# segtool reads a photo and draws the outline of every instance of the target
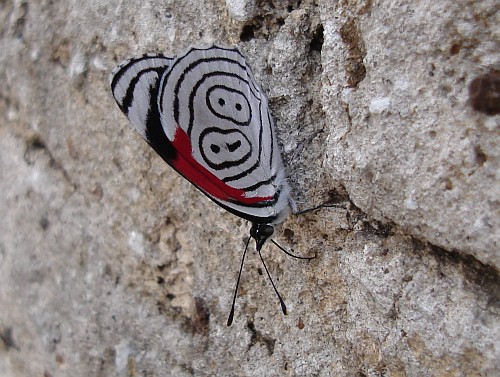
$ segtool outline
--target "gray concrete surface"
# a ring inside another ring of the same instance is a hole
[[[495,1],[310,1],[208,0],[127,2],[98,0],[57,2],[16,0],[0,2],[0,371],[0,376],[495,376],[500,375],[499,182],[499,9]],[[301,210],[329,201],[335,206],[287,218],[275,238],[298,254],[319,256],[310,262],[291,259],[269,244],[262,251],[288,307],[289,315],[284,317],[256,254],[247,257],[233,326],[225,327],[237,271],[250,225],[213,204],[157,157],[130,127],[112,99],[107,75],[122,60],[148,52],[180,53],[190,46],[214,43],[238,46],[250,62],[258,81],[268,94],[295,198]]]

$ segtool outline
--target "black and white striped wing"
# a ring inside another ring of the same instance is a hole
[[[267,98],[255,81],[252,71],[239,51],[214,46],[206,49],[191,49],[182,56],[178,56],[162,79],[160,86],[159,106],[161,122],[169,139],[175,140],[175,134],[182,131],[190,142],[190,152],[197,163],[219,180],[218,186],[226,195],[222,195],[200,187],[200,176],[192,182],[220,205],[242,217],[255,222],[273,223],[281,221],[288,213],[290,201],[290,190],[285,178],[285,171],[275,134],[274,126],[269,110]],[[174,129],[171,125],[179,127]]]
[[[117,103],[139,133],[157,152],[163,159],[210,198],[229,211],[241,217],[257,223],[279,223],[288,213],[291,202],[289,186],[285,178],[285,171],[276,139],[273,122],[269,112],[267,98],[256,83],[252,73],[244,58],[237,49],[228,49],[214,46],[206,49],[192,49],[177,58],[147,56],[124,63],[114,72],[111,87]]]
[[[158,108],[157,103],[159,83],[163,74],[169,67],[173,59],[162,56],[152,56],[146,55],[140,58],[128,60],[123,63],[112,72],[111,79],[111,87],[113,95],[119,107],[128,118],[137,132],[147,140],[147,125],[151,118],[156,117],[157,122],[159,119]]]

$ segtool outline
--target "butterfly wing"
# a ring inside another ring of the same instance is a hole
[[[243,56],[235,49],[227,49],[214,46],[206,49],[191,49],[185,54],[174,59],[151,57],[133,60],[119,67],[112,81],[112,89],[117,103],[130,120],[134,127],[163,158],[169,164],[210,198],[227,210],[241,217],[257,223],[278,223],[287,215],[291,201],[290,190],[285,178],[285,171],[279,151],[266,97],[255,82],[253,75]]]
[[[113,95],[118,105],[131,122],[135,130],[146,139],[147,126],[150,117],[158,117],[157,100],[159,83],[163,73],[167,70],[172,60],[173,59],[162,56],[152,56],[146,55],[140,58],[128,60],[124,62],[113,71],[111,77],[111,87]]]

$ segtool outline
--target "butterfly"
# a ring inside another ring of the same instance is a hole
[[[286,306],[278,292],[260,253],[261,248],[274,232],[274,225],[281,223],[294,207],[266,95],[258,85],[248,64],[238,49],[213,46],[206,48],[191,48],[182,55],[171,57],[159,55],[147,55],[126,61],[112,71],[110,85],[115,100],[134,128],[162,159],[209,198],[226,210],[251,222],[250,236],[245,247],[227,326],[233,322],[235,301],[243,264],[250,239],[254,238],[258,253],[280,302],[283,313],[286,314]],[[284,252],[300,259],[312,259],[292,255],[271,239]]]

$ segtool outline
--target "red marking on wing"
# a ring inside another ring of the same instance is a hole
[[[234,188],[229,186],[216,176],[200,164],[193,158],[191,142],[186,132],[178,126],[172,143],[177,153],[177,158],[170,160],[170,164],[187,179],[199,188],[214,197],[221,200],[233,202],[238,202],[250,205],[273,199],[273,196],[263,197],[245,197],[245,190]]]

